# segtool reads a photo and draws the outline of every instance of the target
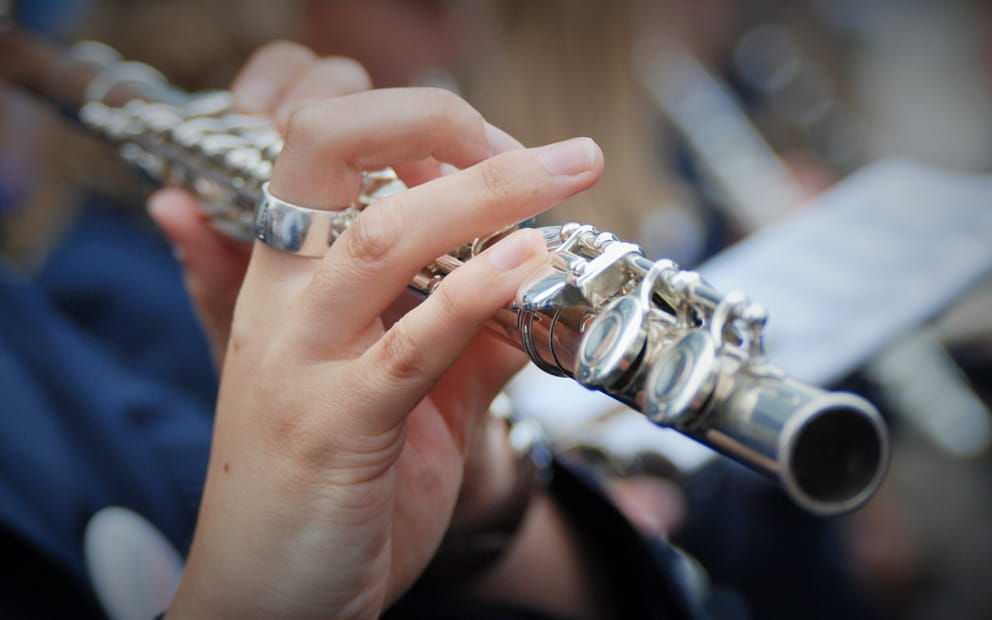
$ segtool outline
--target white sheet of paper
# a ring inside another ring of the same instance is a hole
[[[797,378],[818,385],[829,385],[848,375],[895,338],[940,313],[982,279],[992,275],[992,176],[953,173],[906,161],[884,161],[856,173],[806,207],[718,254],[698,269],[707,280],[726,293],[738,289],[765,306],[769,314],[765,343],[772,361]]]

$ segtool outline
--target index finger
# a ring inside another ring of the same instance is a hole
[[[544,211],[564,199],[594,184],[603,169],[602,152],[590,138],[578,138],[538,148],[505,153],[451,176],[441,178],[374,203],[355,220],[325,256],[295,310],[293,324],[299,328],[303,341],[311,333],[338,334],[310,345],[337,347],[342,339],[359,332],[387,309],[423,266],[464,243]]]
[[[522,148],[519,142],[485,121],[482,115],[455,94],[438,88],[405,88],[370,91],[312,103],[298,108],[290,119],[285,146],[276,162],[270,185],[271,192],[281,200],[312,209],[341,209],[354,201],[360,189],[362,171],[433,158],[463,168],[469,167],[495,154]]]

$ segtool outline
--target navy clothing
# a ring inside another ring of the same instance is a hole
[[[673,534],[673,541],[700,561],[709,574],[713,591],[707,605],[712,615],[718,618],[759,618],[763,620],[831,620],[835,619],[860,620],[870,617],[862,593],[858,588],[841,540],[842,520],[814,516],[797,507],[779,488],[753,472],[728,460],[720,460],[698,472],[683,483],[689,502],[686,522]]]
[[[109,505],[126,506],[147,517],[182,551],[189,546],[206,469],[216,381],[205,344],[187,300],[177,266],[167,245],[155,234],[136,225],[137,217],[110,210],[89,210],[36,279],[28,280],[0,271],[0,546],[4,551],[5,591],[23,561],[65,583],[49,583],[53,594],[67,588],[89,592],[82,550],[83,530],[94,512]],[[18,601],[1,597],[0,612],[14,608]]]
[[[30,281],[0,270],[0,552],[4,565],[0,579],[0,617],[101,617],[85,568],[82,533],[93,514],[109,505],[128,507],[148,519],[182,552],[189,546],[207,463],[216,383],[206,347],[188,303],[178,269],[165,242],[133,216],[106,208],[88,211],[36,279]],[[549,491],[589,543],[593,561],[601,567],[623,618],[690,618],[691,605],[677,579],[674,553],[666,544],[648,545],[590,481],[556,465]],[[461,601],[451,592],[415,590],[388,613],[388,617],[549,618],[533,610],[504,608]]]
[[[670,620],[706,617],[699,603],[689,595],[690,589],[682,580],[682,557],[663,540],[648,541],[639,534],[607,498],[593,479],[582,474],[582,469],[574,469],[554,463],[548,492],[568,520],[569,524],[587,545],[584,550],[602,580],[615,619]],[[560,620],[561,616],[555,616],[532,609],[479,603],[461,598],[441,585],[418,585],[384,616],[384,620],[470,618],[484,620]]]

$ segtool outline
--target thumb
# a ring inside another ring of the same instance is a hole
[[[166,189],[157,192],[149,199],[148,208],[150,216],[173,245],[177,258],[182,266],[187,289],[209,340],[216,363],[221,363],[229,334],[235,302],[244,277],[251,245],[241,244],[225,236],[210,227],[195,199],[180,189]]]

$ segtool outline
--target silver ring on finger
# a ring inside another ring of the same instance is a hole
[[[307,208],[284,201],[272,195],[269,191],[268,182],[262,185],[262,197],[255,212],[255,237],[272,248],[305,257],[322,257],[334,242],[354,220],[361,211],[354,205],[338,210],[320,210]]]

